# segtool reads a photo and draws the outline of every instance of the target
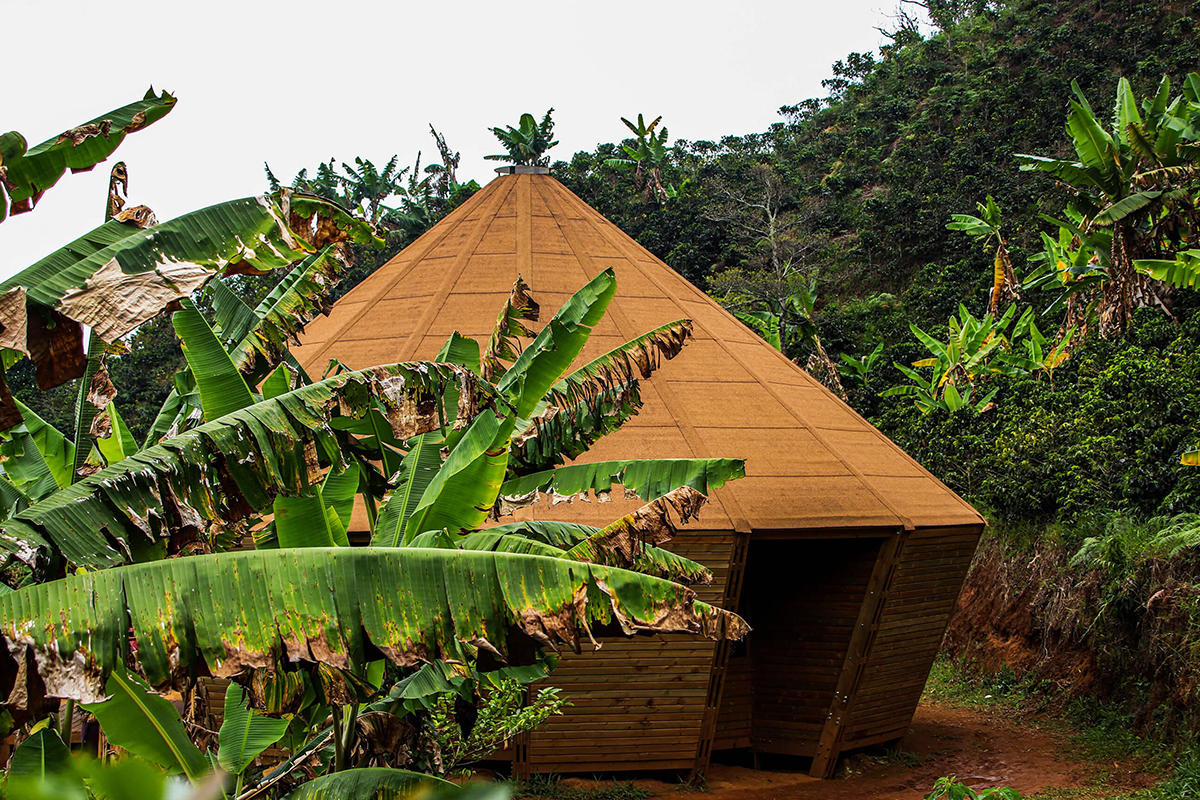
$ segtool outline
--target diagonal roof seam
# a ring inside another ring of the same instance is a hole
[[[963,507],[979,518],[981,522],[985,522],[974,508],[956,493],[948,490],[940,480],[917,461],[906,454],[897,444],[887,437],[879,437],[896,453],[912,461],[926,476],[945,488],[952,497]],[[683,309],[675,295],[667,291],[655,277],[649,274],[628,254],[627,245],[622,239],[608,236],[608,229],[611,225],[598,226],[600,231],[610,243],[626,254],[626,259],[656,285],[678,306]],[[760,377],[757,382],[764,386],[794,417],[811,431],[817,431],[817,427],[809,423],[805,417],[784,401],[777,391],[771,388],[774,383]],[[868,490],[873,494],[902,521],[906,529],[914,529],[914,523],[891,503],[873,486],[867,485]],[[555,185],[574,199],[594,217],[604,220],[603,216],[580,199],[559,182],[555,181]],[[723,350],[744,369],[754,375],[747,364],[729,348],[725,346],[724,340],[713,336]],[[821,436],[814,434],[823,445],[856,474],[866,478],[866,474],[850,465],[836,453],[832,445]],[[698,300],[720,308],[719,304],[685,280],[684,282],[699,299]],[[852,408],[845,406],[862,424],[861,429],[865,431],[876,430]],[[794,366],[793,362],[782,353],[773,348],[769,348],[776,357],[787,361],[789,365]],[[817,387],[822,385],[803,370],[799,370],[801,374]],[[658,262],[650,261],[644,265],[658,267]]]
[[[674,419],[687,444],[695,457],[705,457],[707,450],[690,421],[680,412],[679,405],[668,383],[662,382],[654,388]],[[719,490],[714,490],[738,532],[748,533],[752,528],[735,495]],[[554,206],[539,186],[538,191],[543,201],[549,209],[559,230],[581,266],[594,260],[580,249],[572,239],[575,233],[565,230],[554,211]],[[609,315],[620,332],[627,340],[639,334],[618,304],[609,306]],[[556,181],[547,183],[551,192],[555,192],[561,185]],[[635,270],[637,266],[627,257],[623,258]],[[682,307],[675,303],[684,312],[683,317],[690,317]],[[595,276],[585,274],[585,278],[590,279]]]
[[[482,211],[485,201],[491,199],[490,195],[485,198],[482,191],[442,221],[444,225],[436,225],[428,230],[400,254],[400,258],[412,250],[408,263],[398,269],[395,278],[384,283],[380,291],[368,299],[364,300],[361,308],[347,320],[341,328],[331,333],[312,356],[302,365],[307,369],[325,355],[331,346],[339,340],[397,285],[431,252],[464,222],[469,221],[476,210]],[[476,218],[481,228],[487,229],[488,217],[481,212]],[[496,206],[501,205],[508,192],[497,192]],[[423,333],[428,326],[427,322],[423,329],[419,324],[416,332]],[[429,297],[438,297],[436,293]]]
[[[763,379],[756,377],[754,382],[764,387],[781,406],[798,422],[811,432],[825,450],[859,480],[860,484],[889,510],[906,529],[913,529],[913,522],[875,489],[862,473],[840,456],[832,446],[815,428]],[[668,291],[659,280],[626,254],[624,259],[658,287],[663,294],[682,311],[686,311],[674,293]],[[610,236],[606,226],[596,226],[593,220],[589,220],[595,230],[620,252],[626,252],[625,242],[621,241],[616,237]],[[730,358],[752,376],[756,375],[744,361],[727,346],[723,340],[714,336],[714,340]],[[566,193],[590,211],[598,215],[564,186],[557,184],[554,188]],[[710,302],[715,302],[692,287],[694,292]]]

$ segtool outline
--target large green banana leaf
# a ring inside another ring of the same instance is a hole
[[[27,780],[41,780],[53,775],[71,775],[76,770],[70,751],[54,727],[44,724],[41,728],[35,731],[23,740],[13,753],[8,766],[6,777],[9,781],[16,782]],[[77,781],[82,789],[82,780]]]
[[[218,317],[221,327],[220,333],[236,366],[247,376],[252,385],[285,360],[291,362],[288,346],[297,340],[306,325],[319,314],[326,314],[331,307],[330,290],[340,281],[343,263],[335,248],[329,246],[299,264],[251,311],[249,319],[241,316],[236,320],[223,321],[218,307]]]
[[[165,91],[158,96],[151,87],[142,100],[129,104],[67,131],[30,149],[22,135],[14,131],[0,135],[0,222],[5,219],[9,205],[13,214],[31,211],[45,191],[54,185],[69,168],[74,172],[88,171],[114,152],[128,133],[136,132],[165,116],[174,106],[176,98]]]
[[[392,431],[398,438],[407,438],[441,427],[440,398],[449,383],[455,383],[459,392],[458,419],[470,420],[493,393],[491,387],[469,371],[452,365],[409,363],[344,373],[228,414],[140,452],[34,504],[0,524],[0,548],[40,568],[48,551],[60,554],[68,563],[89,567],[109,567],[136,559],[139,548],[183,545],[203,533],[204,520],[229,526],[263,511],[279,493],[291,496],[308,493],[316,478],[319,454],[336,469],[344,468],[342,434],[334,430],[337,420],[364,418],[376,408],[382,408]]]
[[[615,274],[611,268],[599,274],[567,300],[532,342],[517,358],[497,383],[497,390],[510,398],[518,417],[527,417],[556,382],[560,379],[582,350],[594,326],[601,320],[616,291]]]
[[[190,299],[185,298],[180,301],[182,308],[173,314],[172,322],[191,372],[195,379],[205,419],[212,420],[254,404],[254,398],[244,379],[218,338]]]
[[[519,475],[548,468],[579,456],[601,437],[616,430],[640,410],[641,401],[637,378],[648,378],[661,364],[679,354],[692,332],[692,321],[683,319],[659,327],[626,342],[558,380],[535,410],[531,419],[518,425],[511,449],[512,461],[510,471]]]
[[[586,343],[592,328],[603,316],[616,291],[615,273],[610,269],[599,274],[567,300],[529,346],[517,358],[496,384],[497,392],[512,405],[514,411],[498,421],[485,414],[476,419],[426,488],[413,512],[404,522],[404,535],[407,540],[424,531],[445,528],[455,532],[476,528],[484,522],[495,503],[507,470],[510,438],[518,420],[528,417],[552,386],[571,365]],[[389,541],[395,541],[397,533],[385,531],[382,535]]]
[[[692,320],[681,319],[656,328],[628,341],[577,369],[554,384],[550,393],[551,402],[576,403],[579,398],[593,395],[598,391],[633,381],[636,377],[649,378],[664,360],[670,360],[680,353],[693,331]]]
[[[247,304],[223,281],[212,281],[208,285],[217,326],[215,333],[233,365],[244,375],[249,386],[256,385],[283,361],[306,383],[310,381],[287,348],[315,315],[328,311],[328,292],[338,281],[341,262],[331,245],[298,264],[254,309]],[[195,393],[181,393],[173,387],[147,433],[146,444],[158,441],[175,423],[196,411]]]
[[[0,455],[3,459],[3,470],[13,484],[32,500],[36,501],[71,483],[75,453],[75,445],[60,432],[19,401],[15,401],[24,424],[0,433]]]
[[[0,284],[0,345],[30,355],[38,369],[38,385],[45,390],[81,375],[86,365],[80,325],[87,325],[103,342],[111,342],[160,313],[168,304],[192,294],[216,274],[252,270],[268,270],[288,265],[327,244],[347,240],[365,243],[374,241],[371,226],[328,200],[284,191],[278,194],[221,203],[148,228],[116,218]]]
[[[222,768],[234,776],[240,775],[264,750],[282,738],[289,725],[288,719],[275,719],[256,713],[250,709],[246,693],[238,683],[231,683],[226,687],[223,722],[218,737],[219,745],[217,759]]]
[[[508,553],[405,548],[312,548],[239,552],[179,558],[81,574],[0,596],[0,630],[7,643],[0,668],[17,679],[8,701],[23,709],[33,703],[43,685],[46,695],[97,703],[106,696],[105,680],[129,658],[155,686],[188,681],[196,669],[227,678],[250,668],[274,670],[298,661],[324,664],[341,669],[359,669],[377,652],[402,667],[438,659],[462,662],[484,649],[505,657],[511,633],[520,631],[545,647],[560,641],[578,648],[580,630],[615,623],[625,632],[690,632],[716,640],[741,638],[749,629],[738,616],[695,600],[695,593],[684,586],[634,572],[560,558]]]
[[[536,538],[513,533],[505,533],[492,529],[474,532],[461,536],[451,536],[442,531],[426,532],[416,537],[408,546],[417,547],[440,547],[555,556],[619,567],[689,585],[711,583],[713,577],[710,571],[701,564],[658,547],[642,543],[627,546],[618,551],[613,545],[614,540],[622,545],[626,545],[627,537],[618,538],[604,532],[615,526],[634,521],[630,515],[603,529],[580,526],[584,531],[569,547],[561,548]],[[592,543],[585,548],[573,549],[588,541]],[[650,518],[646,515],[638,520]]]
[[[434,432],[414,438],[392,482],[394,487],[382,500],[372,539],[372,546],[398,546],[403,543],[406,524],[426,490],[437,475],[443,463],[440,451],[444,439]]]
[[[502,486],[499,499],[501,514],[510,514],[513,510],[536,503],[542,494],[566,498],[591,492],[610,493],[614,485],[622,485],[627,494],[634,494],[644,500],[654,500],[681,486],[688,486],[706,495],[726,482],[745,476],[745,461],[738,459],[650,459],[600,462],[569,465],[506,480]]]
[[[201,780],[209,772],[206,757],[189,739],[179,713],[170,701],[152,692],[142,679],[125,671],[123,665],[115,664],[103,685],[103,692],[108,698],[90,698],[86,709],[97,718],[109,742],[174,772],[183,772],[193,782]]]

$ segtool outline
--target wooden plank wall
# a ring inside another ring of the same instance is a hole
[[[602,649],[595,651],[585,644],[581,654],[565,653],[556,671],[541,685],[557,686],[573,704],[563,716],[554,718],[530,735],[521,772],[580,772],[693,768],[702,728],[715,645],[709,641],[685,634],[601,639]],[[720,605],[727,579],[734,534],[730,531],[688,531],[670,544],[673,551],[709,566],[715,576],[712,585],[695,587],[701,600]]]
[[[907,731],[973,557],[981,531],[977,528],[943,528],[918,530],[909,534],[902,548],[900,562],[887,595],[878,630],[858,688],[842,743],[842,750],[889,741],[903,736]]]
[[[750,550],[742,608],[754,630],[747,643],[752,673],[752,724],[751,745],[756,751],[804,756],[813,756],[840,674],[881,540],[872,539],[753,541]],[[734,712],[732,704],[726,715],[745,712]]]
[[[716,729],[716,735],[713,750],[747,748],[751,746],[752,724],[752,696],[753,676],[751,662],[746,646],[742,645],[730,657],[726,682]]]

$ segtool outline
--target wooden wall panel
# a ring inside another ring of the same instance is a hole
[[[750,746],[752,730],[752,699],[753,676],[750,658],[743,646],[740,653],[734,653],[730,658],[721,706],[717,721],[715,740],[713,746],[714,750],[745,748]]]
[[[522,772],[577,772],[692,768],[699,744],[715,646],[712,641],[685,635],[600,638],[601,649],[595,651],[585,642],[581,654],[565,653],[558,667],[548,679],[532,687],[556,686],[573,705],[530,735]],[[719,605],[724,592],[733,540],[733,532],[684,531],[669,548],[710,568],[715,576],[711,585],[694,587],[700,600]]]
[[[909,534],[901,552],[900,563],[886,598],[878,631],[862,677],[842,745],[844,749],[887,741],[903,736],[907,731],[973,557],[980,534],[979,528],[943,528],[916,531]]]

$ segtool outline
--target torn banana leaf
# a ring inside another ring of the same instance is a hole
[[[345,468],[346,434],[335,430],[335,420],[360,419],[380,407],[394,435],[404,439],[441,427],[441,397],[451,383],[459,389],[458,419],[471,420],[492,398],[492,387],[470,372],[457,366],[416,362],[345,373],[234,412],[141,451],[37,502],[0,524],[0,547],[41,570],[50,555],[59,555],[70,564],[93,568],[109,567],[132,561],[144,548],[165,546],[170,554],[202,538],[207,526],[214,537],[222,527],[247,520],[269,507],[276,496],[307,494],[319,476],[321,461],[338,470]]]
[[[738,616],[698,601],[691,589],[659,578],[563,558],[476,551],[400,548],[334,548],[238,552],[180,558],[74,575],[0,596],[1,673],[16,676],[6,704],[30,712],[42,696],[96,702],[106,697],[105,679],[129,659],[154,686],[183,685],[197,673],[229,678],[248,669],[281,670],[287,663],[310,662],[358,672],[379,653],[400,667],[433,661],[468,662],[485,650],[503,661],[511,633],[522,633],[546,648],[562,642],[578,650],[581,631],[615,623],[624,632],[677,632],[703,635],[713,640],[740,639],[749,628]]]
[[[344,264],[335,247],[331,245],[297,265],[250,313],[250,318],[222,319],[220,306],[214,301],[222,339],[226,344],[234,363],[253,385],[287,358],[290,346],[298,342],[305,326],[319,314],[327,314],[332,307],[330,292],[340,281]]]
[[[548,406],[535,414],[526,428],[512,439],[510,447],[510,472],[516,476],[548,469],[580,456],[602,437],[617,430],[640,411],[642,404],[638,382],[634,380],[609,387],[569,407]]]
[[[505,373],[506,369],[503,362],[513,362],[520,354],[520,346],[517,339],[521,337],[529,338],[535,335],[522,321],[539,321],[540,308],[522,278],[518,277],[503,308],[498,316],[494,329],[482,358],[482,375],[490,381],[496,381]]]
[[[610,524],[567,550],[564,556],[578,560],[636,570],[641,562],[666,566],[666,560],[646,557],[650,546],[661,544],[673,539],[678,528],[698,516],[700,510],[707,500],[704,495],[689,486],[681,486]]]
[[[544,493],[555,501],[569,500],[578,495],[586,495],[590,491],[602,496],[612,491],[613,485],[623,485],[626,495],[634,495],[643,500],[654,500],[681,486],[688,486],[705,495],[729,481],[745,476],[745,461],[738,459],[649,459],[573,464],[509,479],[502,486],[499,501],[499,514],[505,515],[538,502]]]
[[[195,292],[215,275],[265,271],[285,266],[331,243],[348,240],[365,244],[375,241],[370,225],[326,199],[284,191],[277,194],[226,202],[147,228],[116,218],[0,284],[0,345],[29,355],[36,365],[39,388],[48,389],[81,375],[87,363],[82,348],[82,325],[87,325],[102,341],[110,343],[162,312],[168,305]]]
[[[603,317],[616,291],[615,274],[611,268],[599,274],[568,299],[530,344],[517,358],[496,384],[498,392],[510,398],[519,418],[527,417],[548,392],[561,378],[582,350],[593,328]]]
[[[547,398],[553,404],[567,406],[593,396],[598,392],[635,381],[639,377],[647,380],[660,366],[663,360],[670,360],[680,353],[693,333],[692,320],[681,319],[659,327],[632,339],[574,371],[554,384]]]
[[[76,172],[88,171],[114,152],[128,134],[140,130],[165,116],[174,106],[176,98],[165,91],[157,96],[151,87],[142,100],[129,104],[62,133],[56,137],[29,149],[23,135],[14,131],[0,135],[0,221],[4,220],[8,206],[13,214],[30,211],[40,199],[43,193],[58,182],[67,169]]]
[[[617,567],[685,584],[710,584],[713,578],[712,573],[701,564],[640,540],[632,541],[623,527],[609,531],[612,525],[603,529],[589,528],[590,533],[568,548],[561,548],[517,534],[498,533],[491,529],[454,537],[459,548],[466,550],[482,550],[549,555]],[[618,525],[629,518],[623,518],[613,525]],[[420,546],[417,537],[412,546]],[[654,502],[660,504],[664,498]]]

